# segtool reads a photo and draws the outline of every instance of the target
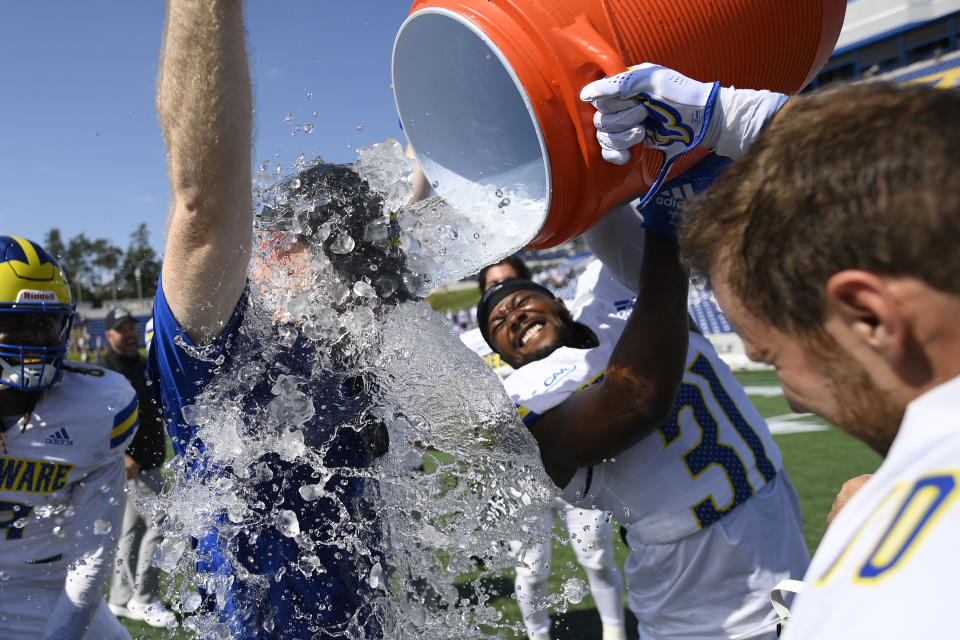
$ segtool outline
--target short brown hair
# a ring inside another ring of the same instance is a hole
[[[478,283],[481,293],[486,292],[486,277],[489,270],[493,267],[501,265],[508,265],[512,267],[517,274],[517,278],[527,280],[531,280],[531,272],[522,259],[515,255],[510,255],[495,263],[483,267],[478,274]]]
[[[905,86],[869,81],[791,99],[784,111],[777,115],[740,161],[734,163],[714,185],[688,204],[680,228],[680,245],[687,265],[698,275],[708,279],[723,259],[729,286],[748,312],[767,323],[801,334],[820,334],[825,308],[825,284],[834,273],[846,269],[861,269],[884,275],[913,276],[940,290],[960,294],[960,92],[923,86]]]

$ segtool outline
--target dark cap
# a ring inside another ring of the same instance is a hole
[[[482,336],[490,348],[497,352],[490,340],[488,330],[488,318],[499,302],[509,295],[519,290],[532,290],[543,294],[553,300],[556,296],[550,290],[530,280],[516,278],[503,281],[489,288],[483,295],[477,307],[478,323]]]
[[[105,321],[106,329],[116,329],[121,324],[128,319],[136,321],[129,310],[119,307],[110,310],[105,317]]]

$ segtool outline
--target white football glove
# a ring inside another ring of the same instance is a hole
[[[787,96],[767,91],[740,90],[720,87],[718,82],[704,83],[693,80],[673,70],[650,63],[643,63],[617,75],[595,81],[585,86],[581,92],[581,100],[591,102],[596,109],[594,123],[604,159],[615,164],[626,164],[630,157],[630,147],[640,144],[664,153],[664,161],[658,178],[641,201],[641,207],[659,187],[675,161],[685,153],[699,145],[726,157],[739,158],[767,121],[786,102]]]
[[[649,63],[642,63],[625,72],[590,83],[581,92],[581,100],[591,102],[597,110],[594,121],[605,159],[616,164],[625,164],[630,158],[629,147],[641,143],[662,151],[667,158],[675,158],[699,143],[710,121],[719,83],[706,84],[692,80],[670,69]]]

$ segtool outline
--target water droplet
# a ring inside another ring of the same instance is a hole
[[[288,537],[294,537],[300,533],[300,528],[298,519],[296,515],[292,510],[286,509],[281,509],[276,515],[275,520],[275,524],[278,530],[284,535]]]
[[[379,561],[371,568],[369,576],[369,584],[374,589],[379,589],[384,586],[383,573],[383,568]]]
[[[266,190],[274,184],[274,180],[273,176],[265,171],[261,171],[254,174],[253,179],[253,185],[255,189],[262,190]]]
[[[364,130],[365,126],[365,124],[363,123],[361,123],[356,126],[356,130],[359,131],[360,131]]]
[[[284,117],[283,122],[289,122],[292,120],[293,116],[293,115],[291,112]]]
[[[196,611],[200,606],[202,602],[200,595],[196,593],[190,593],[183,598],[182,609],[183,613],[188,613]]]
[[[331,252],[339,255],[344,255],[351,252],[355,246],[355,242],[352,237],[347,234],[339,234],[330,244],[329,249]]]
[[[501,189],[497,189],[495,192],[496,197],[501,198],[503,197],[503,192]]]
[[[298,490],[301,496],[304,500],[311,501],[317,499],[325,493],[322,484],[311,484],[309,485],[302,485]]]
[[[186,548],[185,541],[174,536],[165,535],[162,542],[155,552],[151,564],[159,568],[167,573],[173,573],[176,568],[178,561],[183,554]]]
[[[562,592],[563,598],[572,604],[577,604],[581,602],[587,593],[588,590],[585,581],[579,578],[571,578],[564,583]]]
[[[367,298],[376,298],[377,294],[373,286],[366,281],[360,280],[355,283],[353,289],[354,294],[360,297]]]
[[[103,519],[99,519],[94,522],[93,532],[97,535],[104,535],[110,533],[112,530],[112,524],[108,521]]]

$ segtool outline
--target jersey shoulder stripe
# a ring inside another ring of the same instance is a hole
[[[522,405],[516,405],[521,418],[526,426],[530,426],[538,420],[542,415]]]
[[[130,403],[114,417],[113,428],[110,434],[110,447],[115,448],[125,442],[135,431],[139,424],[139,413],[138,400],[135,395]]]

